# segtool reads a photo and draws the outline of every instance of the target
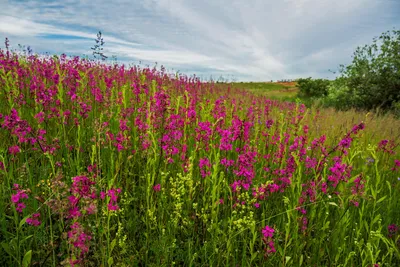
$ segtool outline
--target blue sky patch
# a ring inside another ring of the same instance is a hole
[[[59,54],[77,55],[90,54],[97,32],[101,29],[105,41],[104,52],[109,58],[115,54],[121,63],[144,62],[152,67],[155,62],[171,70],[179,70],[183,73],[217,77],[223,75],[245,81],[265,81],[281,79],[293,79],[301,77],[334,78],[335,74],[328,70],[336,70],[340,64],[348,64],[356,47],[371,43],[373,38],[388,30],[400,29],[400,1],[362,0],[337,0],[333,1],[319,0],[284,0],[280,1],[214,0],[136,0],[131,2],[124,0],[107,1],[59,0],[37,0],[17,1],[13,0],[1,3],[0,22],[0,40],[9,37],[11,45],[17,48],[17,44],[32,46],[34,52],[49,51]]]

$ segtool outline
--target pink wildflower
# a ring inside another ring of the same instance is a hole
[[[17,191],[16,192],[16,194],[14,194],[11,196],[11,200],[14,204],[16,206],[16,210],[21,213],[23,212],[23,210],[26,206],[22,201],[22,199],[28,199],[28,195],[27,195],[25,190],[20,189],[20,187],[18,184],[14,184],[13,190]]]
[[[274,246],[273,233],[274,235],[275,230],[267,225],[266,227],[262,229],[263,239],[262,237],[264,244],[268,247],[264,249],[265,251],[265,257],[268,256],[268,255],[276,252],[276,250]]]
[[[37,219],[41,216],[40,215],[39,213],[37,213],[33,214],[30,218],[29,217],[26,221],[27,224],[34,226],[38,226],[42,223]]]
[[[9,148],[9,153],[13,155],[19,154],[18,153],[22,150],[20,150],[19,146],[12,146],[10,147]]]
[[[159,192],[161,190],[161,186],[162,185],[158,184],[154,186],[153,189],[155,192]]]

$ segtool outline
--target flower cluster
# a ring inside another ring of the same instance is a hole
[[[84,176],[77,176],[72,178],[73,182],[70,189],[71,194],[68,198],[69,202],[69,218],[76,218],[81,217],[84,210],[87,214],[94,214],[96,211],[96,207],[92,201],[97,198],[96,193],[96,189],[94,188],[95,182],[91,181],[88,177]]]
[[[85,232],[83,227],[80,223],[76,222],[70,226],[70,230],[67,234],[68,238],[68,242],[73,246],[73,251],[76,252],[77,256],[78,259],[73,261],[73,264],[79,264],[84,257],[84,255],[88,253],[89,249],[89,243],[92,238],[91,236],[86,233]]]
[[[211,164],[208,158],[201,158],[199,162],[199,164],[201,175],[204,179],[205,178],[211,175],[211,170],[210,172],[211,166]]]
[[[363,195],[364,193],[365,181],[363,178],[362,174],[360,174],[354,181],[354,183],[352,187],[351,188],[351,192],[353,196],[355,199],[352,199],[351,202],[354,206],[358,207],[359,205],[359,201],[358,203],[357,198]]]
[[[24,204],[23,199],[28,199],[27,191],[21,189],[19,184],[14,184],[13,186],[13,190],[17,192],[11,196],[11,200],[14,205],[15,205],[16,209],[21,214],[26,207],[25,202]]]
[[[399,171],[400,169],[400,160],[394,160],[394,168],[393,166],[392,171]]]
[[[108,192],[100,192],[100,197],[103,201],[106,197],[106,196],[110,198],[109,199],[107,206],[108,210],[113,211],[119,210],[120,209],[117,203],[118,201],[118,196],[121,192],[121,189],[119,188],[115,189],[110,189],[106,191]]]
[[[31,217],[27,218],[26,223],[33,226],[39,226],[41,223],[38,218],[40,217],[40,213],[34,213]]]
[[[332,173],[328,176],[328,181],[331,182],[331,187],[336,188],[339,182],[342,181],[348,182],[347,181],[351,174],[352,167],[344,163],[342,163],[342,159],[338,157],[336,157],[332,160],[334,160],[334,165],[328,170]]]
[[[383,140],[379,141],[377,151],[381,151],[388,154],[393,155],[395,154],[395,149],[398,145],[393,140],[389,140],[385,139]]]
[[[275,231],[274,229],[267,225],[262,229],[262,233],[263,237],[262,238],[263,242],[266,246],[265,250],[264,248],[265,253],[265,257],[276,252],[276,249],[275,249],[273,236]]]
[[[154,186],[153,185],[153,189],[155,192],[159,192],[161,190],[161,186],[162,185],[158,184]]]

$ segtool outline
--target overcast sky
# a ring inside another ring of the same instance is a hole
[[[104,49],[106,56],[116,55],[120,62],[136,64],[140,61],[151,66],[156,62],[172,71],[178,71],[190,75],[194,73],[203,78],[223,76],[228,79],[260,81],[305,77],[334,78],[329,69],[336,71],[339,65],[351,63],[351,55],[357,46],[371,43],[372,38],[387,30],[400,29],[400,0],[109,0],[15,1],[0,0],[0,38],[9,37],[12,48],[18,48],[18,44],[31,46],[36,53],[43,53],[77,55],[89,54],[97,32],[101,29],[105,42]],[[0,45],[4,49],[4,40]]]

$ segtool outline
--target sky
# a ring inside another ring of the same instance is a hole
[[[356,47],[371,43],[373,38],[388,30],[400,29],[400,0],[199,0],[81,0],[53,0],[0,0],[0,39],[9,38],[11,47],[18,50],[18,44],[32,47],[34,53],[66,54],[73,56],[91,55],[90,47],[94,45],[97,32],[101,30],[104,40],[104,54],[109,57],[116,55],[118,62],[126,64],[157,66],[163,65],[169,71],[192,75],[205,79],[222,77],[226,80],[241,81],[265,81],[308,77],[333,79],[340,64],[351,64],[351,57]],[[4,49],[4,40],[0,45]]]

